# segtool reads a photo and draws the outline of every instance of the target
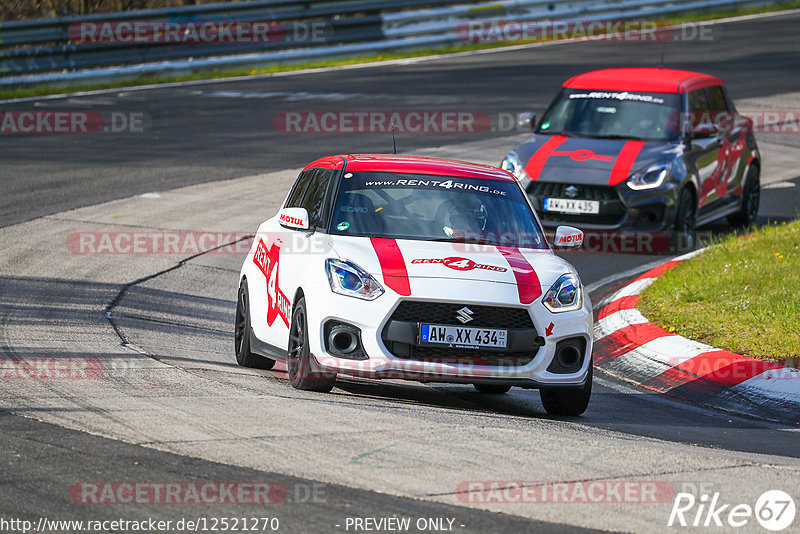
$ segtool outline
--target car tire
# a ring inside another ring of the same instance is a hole
[[[485,394],[503,394],[507,392],[511,389],[511,386],[503,385],[489,384],[485,384],[477,383],[473,384],[474,388],[480,393]]]
[[[249,301],[249,295],[247,287],[247,281],[243,280],[240,286],[237,299],[237,303],[235,319],[235,329],[234,336],[236,360],[239,365],[244,367],[260,369],[270,369],[274,366],[275,361],[266,357],[251,352],[250,348],[251,327]]]
[[[304,297],[301,297],[293,307],[292,318],[290,325],[287,361],[287,372],[291,385],[297,389],[309,391],[328,392],[333,388],[337,374],[325,373],[318,369],[309,347],[309,337],[307,315]]]
[[[578,416],[585,412],[589,404],[592,387],[593,368],[590,361],[588,374],[586,382],[583,386],[575,388],[564,387],[560,388],[540,388],[540,394],[541,400],[544,407],[548,414],[556,416]]]
[[[760,200],[760,169],[756,166],[752,165],[748,170],[746,177],[743,195],[741,210],[728,216],[728,223],[735,227],[747,227],[756,223]]]
[[[673,245],[674,251],[694,250],[697,246],[696,220],[697,214],[697,203],[694,194],[690,188],[686,187],[681,192],[675,214]]]

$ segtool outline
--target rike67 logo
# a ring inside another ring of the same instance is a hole
[[[260,239],[253,257],[254,262],[265,276],[267,281],[267,322],[270,327],[279,315],[288,328],[289,325],[289,319],[291,312],[291,304],[289,300],[279,288],[279,258],[280,248],[277,243],[273,243],[268,251],[263,240]]]

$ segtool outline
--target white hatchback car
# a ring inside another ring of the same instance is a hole
[[[338,374],[370,378],[473,384],[480,393],[504,393],[514,386],[540,389],[543,405],[550,414],[579,415],[588,407],[592,382],[592,307],[574,267],[553,253],[527,196],[510,173],[493,167],[440,159],[391,155],[342,155],[321,158],[307,166],[300,174],[278,215],[261,224],[241,271],[235,326],[236,361],[244,366],[268,369],[278,360],[285,361],[290,383],[301,390],[330,391]],[[572,227],[559,227],[554,241],[561,246],[580,246],[584,234]]]

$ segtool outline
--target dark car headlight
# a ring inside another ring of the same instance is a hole
[[[661,186],[666,178],[670,171],[670,165],[652,165],[632,174],[628,179],[627,184],[630,189],[639,190],[653,189]]]
[[[531,180],[525,171],[525,168],[521,161],[514,152],[510,152],[501,163],[501,168],[509,172],[521,183],[523,187],[527,187]]]

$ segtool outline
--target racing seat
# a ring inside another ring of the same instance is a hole
[[[348,192],[344,196],[342,201],[337,210],[336,219],[333,224],[345,221],[350,223],[350,232],[355,233],[363,233],[367,234],[374,233],[380,234],[384,233],[385,227],[383,219],[376,213],[374,204],[370,198],[362,193],[352,192]]]

